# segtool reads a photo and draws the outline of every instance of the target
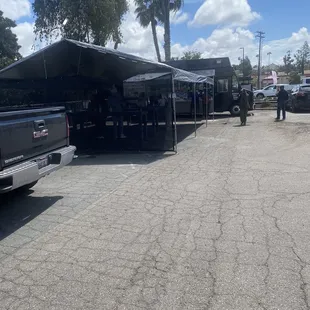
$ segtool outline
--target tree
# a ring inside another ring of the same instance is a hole
[[[298,50],[297,51],[295,55],[297,69],[299,70],[302,75],[304,75],[305,66],[309,64],[310,56],[310,49],[309,45],[307,41],[306,40],[302,47]]]
[[[245,77],[247,77],[251,76],[252,72],[252,67],[250,59],[247,57],[249,56],[245,56],[244,61],[244,66],[243,63],[243,58],[239,58],[240,63],[238,64],[240,65],[234,65],[234,68],[235,70],[243,73]]]
[[[157,17],[160,22],[163,23],[164,27],[164,42],[165,60],[170,62],[171,58],[171,39],[170,16],[170,12],[176,12],[180,10],[183,5],[184,1],[185,0],[151,0],[151,2],[155,4],[157,9],[156,10]]]
[[[299,74],[297,74],[299,73],[295,71],[291,71],[289,74],[289,83],[292,84],[300,84],[301,82],[301,78]]]
[[[16,27],[16,26],[15,22],[8,18],[5,18],[2,11],[0,11],[0,69],[1,69],[7,66],[17,60],[21,58],[21,56],[19,53],[20,46],[18,44],[17,36],[12,32],[12,28]]]
[[[141,25],[146,28],[150,23],[152,27],[153,38],[157,55],[157,59],[159,55],[159,47],[157,47],[158,42],[157,37],[156,30],[156,26],[158,22],[164,26],[164,42],[165,60],[170,62],[171,58],[171,48],[170,15],[170,11],[175,12],[179,11],[183,4],[184,0],[134,0],[138,7],[136,11],[137,16],[140,20]],[[143,20],[141,24],[141,16]],[[156,38],[155,39],[154,34],[156,34]]]
[[[139,19],[140,25],[144,28],[146,28],[151,24],[153,39],[154,44],[158,61],[161,62],[161,58],[156,28],[158,21],[157,23],[156,15],[156,11],[158,8],[156,7],[156,3],[152,2],[150,4],[148,0],[135,0],[137,7],[135,11],[136,15],[137,15],[137,19]]]
[[[116,0],[112,1],[106,0],[55,0],[51,1],[41,0],[34,0],[33,5],[33,10],[36,17],[35,24],[35,33],[40,40],[49,40],[57,34],[62,37],[105,46],[110,39],[114,40],[116,49],[121,39],[120,27],[122,19],[128,8],[127,0]]]
[[[287,75],[292,71],[293,67],[294,60],[291,56],[291,51],[289,50],[283,58],[284,66],[284,70]]]
[[[180,58],[183,60],[194,60],[201,59],[202,53],[197,51],[186,51],[188,52],[184,52],[183,56]]]

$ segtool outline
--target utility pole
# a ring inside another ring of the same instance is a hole
[[[259,90],[261,87],[261,53],[262,45],[262,41],[265,37],[265,33],[261,31],[257,31],[256,33],[256,37],[259,38],[259,46],[258,63],[258,81],[257,86]]]

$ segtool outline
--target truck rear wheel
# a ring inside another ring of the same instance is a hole
[[[230,112],[231,116],[236,117],[240,115],[240,108],[238,104],[233,104],[230,108]]]

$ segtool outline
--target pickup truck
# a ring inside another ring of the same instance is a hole
[[[54,108],[24,109],[15,110],[11,108],[4,109],[0,109],[0,194],[2,194],[20,188],[29,189],[35,185],[39,179],[69,164],[73,159],[76,148],[69,145],[69,127],[67,118],[64,107],[52,107]]]

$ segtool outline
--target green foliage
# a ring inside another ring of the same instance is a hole
[[[1,69],[7,66],[17,60],[21,58],[21,56],[19,53],[20,46],[18,44],[16,35],[12,32],[12,28],[16,27],[16,26],[15,22],[8,18],[4,18],[3,13],[4,12],[0,11],[0,69]]]
[[[156,25],[161,23],[164,27],[164,42],[165,60],[167,61],[171,60],[171,43],[170,20],[170,11],[176,12],[180,10],[183,5],[184,0],[174,0],[174,3],[171,3],[170,0],[134,0],[137,6],[136,13],[141,25],[146,28],[150,24],[152,25],[153,39],[154,42],[158,60],[160,61],[160,56],[159,52],[157,36],[156,31]]]
[[[289,73],[289,83],[292,84],[300,84],[301,82],[301,78],[299,74],[297,73],[299,72],[293,71]]]
[[[135,12],[136,16],[140,23],[140,24],[143,28],[147,28],[150,24],[152,19],[155,19],[156,21],[155,14],[155,10],[156,8],[154,4],[152,3],[148,3],[148,0],[135,0],[136,8]]]
[[[288,74],[293,70],[294,64],[293,66],[294,60],[291,55],[291,51],[289,50],[283,58],[284,66],[284,71],[287,75]]]
[[[307,65],[309,65],[310,55],[310,49],[309,45],[307,41],[305,41],[302,47],[298,50],[297,51],[295,55],[296,63],[297,68],[302,75],[304,74],[304,71]]]
[[[252,65],[250,60],[247,55],[244,59],[244,65],[243,63],[243,59],[241,58],[239,58],[240,63],[237,65],[233,65],[233,67],[235,71],[239,71],[243,76],[243,73],[245,77],[247,77],[251,76],[252,72]]]
[[[57,34],[62,37],[105,46],[109,39],[113,39],[117,44],[121,39],[120,27],[123,16],[128,10],[127,0],[113,0],[115,1],[106,0],[34,0],[33,5],[33,10],[36,17],[35,24],[35,33],[40,40],[48,40]],[[63,23],[66,19],[68,21],[64,26]]]
[[[186,51],[188,52],[184,52],[183,56],[180,58],[183,60],[192,60],[201,59],[202,53],[201,53],[197,51]]]

